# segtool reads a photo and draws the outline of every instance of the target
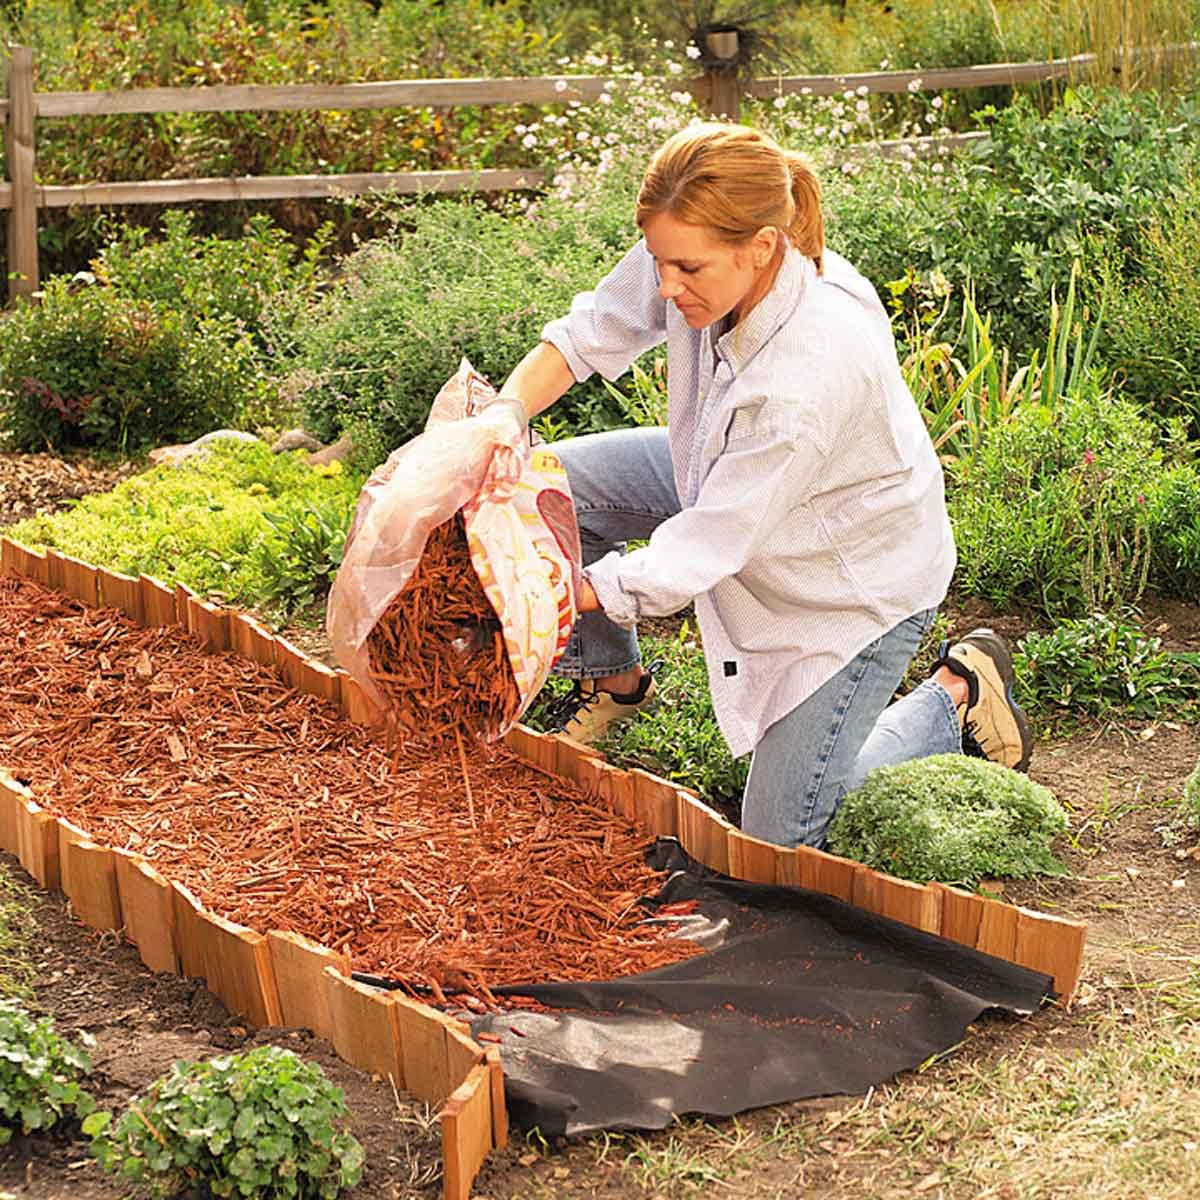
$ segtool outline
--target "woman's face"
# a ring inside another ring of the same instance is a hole
[[[753,304],[761,297],[760,284],[774,252],[777,233],[773,228],[761,228],[747,244],[737,246],[718,240],[707,227],[685,223],[665,211],[646,220],[642,230],[647,246],[657,265],[660,281],[659,294],[666,300],[674,303],[689,326],[695,329],[704,328],[731,313],[737,320],[748,297]]]

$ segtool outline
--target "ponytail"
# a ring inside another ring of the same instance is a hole
[[[791,151],[783,151],[790,177],[794,213],[786,232],[789,240],[802,254],[813,260],[819,273],[823,270],[823,257],[825,244],[820,185],[809,160],[801,154]]]

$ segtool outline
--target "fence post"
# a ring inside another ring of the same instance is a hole
[[[712,116],[733,122],[739,121],[741,92],[737,61],[739,36],[737,30],[722,30],[707,33],[705,37],[706,48],[710,57],[707,72],[709,83],[709,108]],[[724,65],[718,65],[712,60],[723,60]]]
[[[9,44],[8,111],[6,135],[6,154],[11,191],[7,233],[9,300],[37,291],[39,281],[37,230],[37,207],[35,187],[35,104],[33,84],[33,56],[30,47]]]

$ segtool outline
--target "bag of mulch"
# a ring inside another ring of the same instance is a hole
[[[553,451],[532,439],[512,408],[465,360],[435,398],[424,432],[393,452],[364,484],[328,603],[327,628],[335,657],[396,726],[432,737],[462,729],[490,740],[502,736],[525,711],[565,647],[575,618],[580,566],[579,533],[565,471]]]

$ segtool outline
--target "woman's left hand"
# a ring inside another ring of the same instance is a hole
[[[581,581],[577,598],[577,609],[581,613],[600,611],[601,607],[596,594],[590,582],[584,577]]]

